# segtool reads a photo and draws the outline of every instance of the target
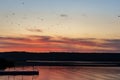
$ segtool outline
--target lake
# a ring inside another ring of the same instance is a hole
[[[6,71],[10,70],[9,71],[17,70],[15,71],[23,70],[27,71],[32,70],[38,70],[39,72],[39,76],[0,76],[0,80],[120,80],[120,68],[118,67],[82,67],[72,66],[74,67],[70,66],[58,66],[60,67],[56,66],[57,67],[53,66],[55,67],[51,66],[39,66],[35,67],[24,67],[12,68],[6,69]]]

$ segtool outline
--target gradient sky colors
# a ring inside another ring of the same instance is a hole
[[[1,52],[6,51],[22,51],[45,52],[52,51],[83,52],[120,52],[120,1],[118,0],[1,0],[0,3],[0,50]]]

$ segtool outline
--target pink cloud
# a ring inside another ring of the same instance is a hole
[[[27,29],[27,31],[34,32],[44,32],[40,29]]]
[[[105,42],[103,43],[99,43],[97,40],[99,39],[91,38],[74,38],[60,37],[44,36],[40,36],[32,35],[25,38],[21,37],[0,37],[0,51],[7,51],[5,50],[14,51],[14,50],[21,51],[57,51],[78,52],[120,52],[120,39],[103,39],[101,40]]]

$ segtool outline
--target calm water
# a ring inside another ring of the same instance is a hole
[[[35,68],[31,67],[19,67],[21,68],[17,68],[5,69],[8,70],[39,70],[39,74],[40,72],[39,76],[0,76],[0,80],[120,80],[120,68],[118,67],[33,67]]]

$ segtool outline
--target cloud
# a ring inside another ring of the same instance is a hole
[[[23,43],[16,42],[8,41],[0,41],[0,48],[4,49],[5,48],[9,48],[7,49],[12,48],[24,47],[28,47],[32,45],[31,44]]]
[[[116,49],[120,51],[120,39],[105,39],[106,43],[102,44],[102,47],[110,47]]]
[[[36,36],[33,35],[29,37],[35,38],[37,42],[51,43],[54,44],[69,44],[76,45],[89,46],[96,46],[96,44],[93,40],[95,39],[91,38],[83,38],[85,39],[81,38],[72,38],[62,37],[58,37],[44,36]]]
[[[20,37],[0,37],[0,40],[7,40],[20,41],[27,41],[31,39]]]
[[[33,51],[59,51],[76,52],[120,52],[120,39],[102,39],[98,40],[100,39],[90,38],[75,38],[61,37],[43,36],[32,35],[28,36],[23,38],[24,37],[0,37],[0,50],[5,50],[3,49],[10,50],[16,50],[20,51],[18,50]]]
[[[32,41],[31,39],[22,37],[0,37],[0,42],[3,41],[15,43],[19,42],[17,43],[28,43]]]
[[[66,14],[60,14],[60,17],[68,17],[68,15]]]
[[[34,38],[41,41],[50,41],[50,39],[54,38],[50,36],[41,36],[31,35],[30,37]]]
[[[40,29],[27,29],[27,31],[34,32],[44,32]]]
[[[60,43],[62,40],[62,43],[75,44],[79,45],[92,46],[96,46],[96,44],[93,40],[95,39],[87,38],[70,38],[64,37],[59,40],[61,40]]]

